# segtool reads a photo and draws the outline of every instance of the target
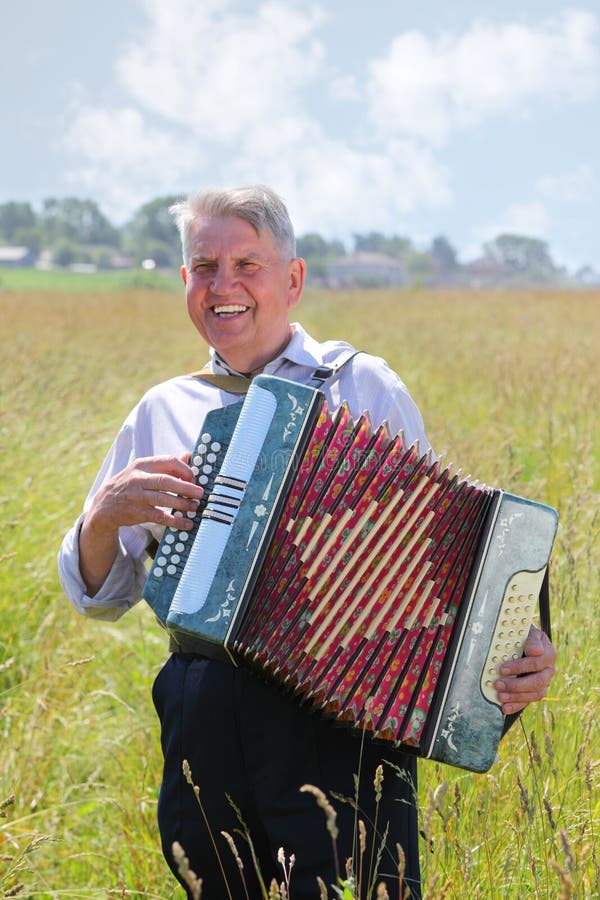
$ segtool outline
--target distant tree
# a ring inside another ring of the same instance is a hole
[[[433,281],[434,265],[434,260],[429,252],[420,252],[414,251],[406,255],[404,262],[409,283],[414,287],[420,287],[428,285]]]
[[[41,227],[45,245],[52,248],[67,241],[79,245],[104,245],[118,247],[120,243],[120,233],[101,211],[95,201],[89,199],[83,200],[73,197],[61,198],[48,198],[44,200],[40,220]]]
[[[346,254],[345,248],[342,242],[338,240],[328,241],[316,232],[311,232],[297,238],[296,245],[298,256],[304,258],[307,263],[307,276],[309,280],[321,279],[327,276],[331,260]]]
[[[543,240],[516,234],[505,233],[498,236],[492,241],[484,245],[485,256],[504,268],[508,275],[526,281],[530,281],[538,283],[553,283],[562,273],[561,269],[554,263],[549,251],[548,244]]]
[[[178,267],[181,263],[181,245],[178,231],[168,208],[182,198],[172,195],[156,198],[140,207],[125,226],[123,232],[123,244],[125,251],[139,262],[146,258],[152,258],[160,266],[169,266]]]
[[[357,234],[353,234],[354,242],[354,249],[356,253],[365,252],[374,252],[383,254],[402,261],[413,251],[413,246],[412,242],[409,238],[395,235],[388,237],[380,232],[372,231],[365,235]]]
[[[319,233],[311,232],[297,238],[297,255],[308,260],[316,258],[327,258],[343,256],[346,252],[343,243],[338,240],[327,241]]]
[[[431,244],[430,253],[435,267],[440,275],[444,275],[454,273],[458,267],[457,252],[445,236],[441,235],[434,238]]]
[[[11,201],[0,205],[0,237],[3,241],[16,245],[20,245],[19,231],[21,234],[34,230],[37,224],[35,214],[29,203]]]
[[[26,246],[37,257],[43,245],[43,240],[40,228],[37,225],[32,227],[25,227],[19,228],[14,231],[10,243],[16,246]]]

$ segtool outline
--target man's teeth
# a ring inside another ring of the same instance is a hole
[[[231,315],[244,312],[249,308],[242,305],[225,305],[223,306],[217,306],[213,308],[213,312],[218,315]]]

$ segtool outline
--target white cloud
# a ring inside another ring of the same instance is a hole
[[[587,202],[596,202],[594,195],[597,195],[600,188],[600,182],[588,164],[580,164],[576,169],[559,175],[544,175],[539,178],[536,186],[540,195],[550,200],[569,204]]]
[[[251,16],[234,11],[234,3],[145,0],[148,22],[118,60],[117,73],[129,104],[116,111],[79,104],[66,139],[66,148],[83,160],[75,167],[74,178],[101,189],[105,208],[114,215],[137,193],[161,183],[166,193],[177,191],[186,179],[191,189],[202,183],[232,183],[259,179],[275,186],[302,212],[298,228],[317,228],[339,234],[361,226],[396,228],[399,216],[420,204],[437,205],[450,198],[446,171],[430,151],[416,146],[413,141],[393,139],[384,146],[358,145],[332,137],[310,112],[307,87],[316,85],[350,94],[356,89],[352,78],[336,82],[328,67],[315,32],[323,18],[319,8],[272,0],[260,4]]]
[[[263,0],[248,13],[234,0],[142,0],[146,15],[134,40],[123,46],[114,71],[123,96],[119,107],[110,109],[87,98],[76,100],[63,145],[73,159],[72,181],[95,192],[110,215],[122,219],[151,197],[196,188],[201,185],[260,180],[273,185],[290,203],[299,231],[313,229],[343,237],[366,227],[399,232],[402,218],[420,209],[448,204],[452,197],[450,173],[442,162],[439,145],[455,130],[502,110],[521,111],[527,99],[543,97],[582,98],[595,89],[600,69],[596,19],[587,13],[569,12],[538,27],[476,23],[461,35],[448,35],[435,39],[414,31],[397,36],[385,58],[372,61],[366,88],[353,73],[331,69],[318,32],[324,20],[323,7],[298,0]],[[544,226],[544,197],[542,185],[534,203],[512,207],[503,218],[507,228],[539,232]],[[320,122],[314,110],[351,100],[356,128],[354,137],[337,136],[321,112]],[[369,127],[368,99],[378,128]]]
[[[494,223],[489,224],[485,229],[486,237],[493,237],[503,233],[521,234],[534,237],[543,238],[547,235],[550,223],[550,218],[546,207],[540,200],[533,200],[532,202],[511,204],[502,216]]]
[[[140,202],[140,191],[147,191],[144,200],[150,199],[158,193],[170,194],[185,175],[189,173],[191,146],[186,146],[187,137],[148,124],[139,110],[132,107],[113,109],[82,105],[77,108],[74,119],[64,135],[63,148],[74,153],[82,161],[70,172],[69,179],[78,188],[103,197],[102,207],[117,221],[123,220]],[[194,154],[194,167],[202,161]]]
[[[169,4],[156,0],[146,0],[149,27],[127,49],[118,67],[121,83],[132,99],[144,109],[190,129],[206,144],[237,141],[249,130],[273,122],[297,108],[300,90],[318,74],[324,49],[313,35],[322,18],[318,10],[271,0],[261,3],[251,16],[233,12],[231,3],[199,2],[195,0],[172,0]]]
[[[541,200],[536,198],[526,203],[519,203],[511,204],[494,219],[473,229],[471,239],[463,249],[461,256],[465,259],[472,259],[478,257],[481,253],[482,245],[502,234],[515,234],[547,240],[550,235],[552,220],[546,205]]]
[[[453,130],[467,126],[499,112],[522,114],[529,100],[563,98],[571,100],[587,100],[597,89],[600,76],[600,51],[598,47],[598,21],[592,13],[570,10],[536,27],[510,23],[500,25],[477,21],[462,35],[445,34],[435,39],[414,31],[400,35],[393,41],[386,56],[371,62],[367,91],[371,104],[371,117],[382,134],[400,134],[418,136],[437,145],[446,141]]]

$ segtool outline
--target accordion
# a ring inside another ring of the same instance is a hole
[[[557,527],[557,513],[549,507],[474,482],[391,433],[385,424],[374,430],[366,413],[355,422],[344,405],[331,414],[320,390],[262,374],[254,379],[244,400],[207,414],[191,458],[195,476],[205,491],[191,531],[166,528],[149,572],[143,596],[180,645],[206,656],[249,666],[322,714],[417,755],[475,771],[486,771],[494,760],[505,723],[493,685],[502,661],[520,656],[536,608]]]

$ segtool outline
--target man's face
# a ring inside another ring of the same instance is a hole
[[[232,368],[247,374],[261,368],[282,351],[290,339],[289,311],[300,299],[304,278],[304,263],[301,259],[284,260],[270,233],[266,230],[260,237],[251,224],[237,217],[203,218],[192,226],[188,246],[188,267],[182,267],[189,316],[200,334]]]

